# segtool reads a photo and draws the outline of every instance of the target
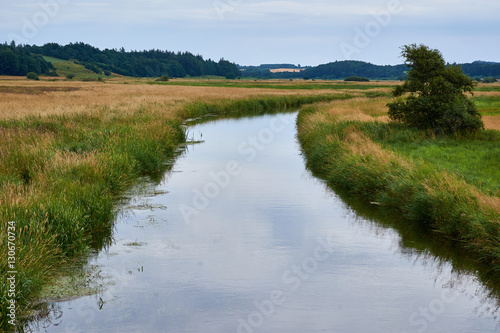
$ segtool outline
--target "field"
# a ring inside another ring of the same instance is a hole
[[[62,267],[91,250],[99,250],[105,246],[94,236],[98,233],[111,232],[115,215],[114,207],[122,192],[145,177],[159,179],[186,138],[182,124],[187,119],[212,115],[234,115],[239,111],[260,114],[288,108],[302,108],[299,119],[299,136],[309,167],[335,187],[341,187],[369,202],[396,210],[409,219],[419,220],[446,237],[460,240],[470,250],[498,265],[500,197],[499,189],[500,136],[498,131],[500,85],[481,86],[475,97],[487,117],[485,122],[489,130],[474,137],[462,138],[438,137],[401,128],[388,122],[385,105],[390,99],[390,83],[349,83],[320,81],[172,80],[161,85],[151,79],[114,78],[99,82],[85,82],[74,80],[49,80],[33,81],[0,77],[0,219],[3,225],[9,221],[15,222],[16,266],[19,271],[16,282],[18,315],[25,315],[44,287],[48,285]],[[0,293],[2,297],[1,312],[7,313],[8,286],[2,283]],[[7,228],[0,231],[2,252],[7,253]],[[5,256],[0,261],[2,282],[9,265]],[[0,327],[8,327],[4,315]]]

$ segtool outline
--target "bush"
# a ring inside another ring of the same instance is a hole
[[[164,82],[169,81],[170,77],[167,75],[162,75],[161,77],[156,79],[156,81],[160,81]]]
[[[73,74],[68,74],[67,73],[66,78],[70,80],[74,78],[76,76]]]
[[[363,82],[369,82],[370,80],[368,78],[355,76],[351,76],[344,79],[344,81]]]
[[[104,70],[103,72],[105,76],[111,76],[112,72],[111,74],[111,71],[107,70]]]
[[[34,80],[39,80],[39,76],[34,72],[30,72],[28,73],[27,74],[27,79]]]
[[[489,78],[485,78],[480,82],[485,83],[493,83],[497,82],[497,79],[493,77],[487,77]]]
[[[399,99],[388,104],[389,110],[389,116],[392,121],[398,121],[413,127],[421,129],[431,129],[437,132],[451,133],[456,132],[472,132],[484,128],[481,115],[477,110],[475,104],[468,99],[465,93],[471,93],[476,84],[472,79],[465,75],[459,66],[446,66],[441,54],[438,50],[432,50],[425,46],[412,44],[403,47],[402,55],[406,58],[406,63],[409,68],[405,82],[394,89],[393,95]]]

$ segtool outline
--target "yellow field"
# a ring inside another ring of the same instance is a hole
[[[273,73],[281,73],[286,72],[297,73],[305,70],[305,68],[301,68],[297,69],[293,68],[281,68],[277,69],[271,69],[270,71]]]
[[[16,119],[28,116],[36,116],[59,115],[71,113],[85,113],[102,110],[103,106],[117,112],[135,112],[140,107],[146,107],[150,110],[165,112],[175,112],[179,107],[187,102],[200,101],[208,102],[223,99],[240,99],[258,96],[313,95],[325,93],[321,90],[286,90],[251,88],[210,87],[201,87],[168,85],[124,84],[129,81],[116,81],[109,83],[69,81],[34,81],[6,79],[0,80],[0,119]],[[333,90],[328,93],[335,93]]]

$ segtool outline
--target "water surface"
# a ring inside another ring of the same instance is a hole
[[[499,332],[496,316],[496,301],[474,275],[455,268],[445,256],[430,254],[429,249],[413,240],[407,241],[390,224],[356,212],[307,170],[295,136],[295,113],[216,121],[193,126],[189,130],[190,138],[204,142],[189,146],[160,184],[143,186],[142,190],[130,193],[130,200],[117,221],[113,244],[89,262],[103,287],[101,293],[68,302],[51,304],[53,310],[50,319],[39,323],[39,332],[298,332]]]

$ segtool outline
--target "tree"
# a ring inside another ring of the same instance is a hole
[[[31,72],[27,73],[27,79],[34,80],[39,80],[39,79],[38,75],[34,72]]]
[[[476,84],[472,79],[465,75],[460,67],[455,65],[447,66],[440,52],[421,45],[414,44],[402,46],[402,55],[409,70],[406,79],[403,84],[394,88],[393,95],[398,99],[388,104],[390,120],[401,122],[420,129],[433,129],[440,132],[459,132],[474,131],[484,128],[480,113],[476,109],[474,103],[467,98],[466,93],[471,93]]]

